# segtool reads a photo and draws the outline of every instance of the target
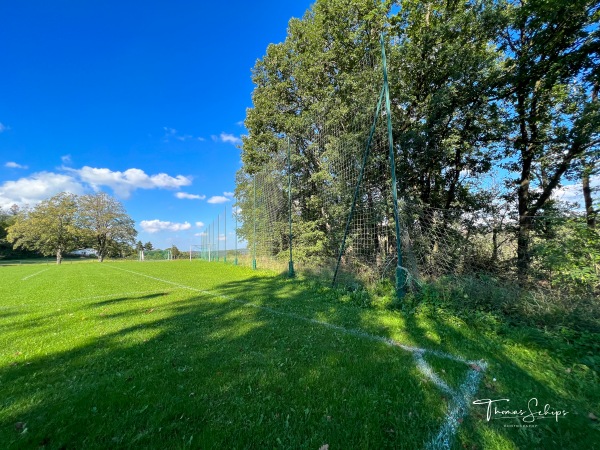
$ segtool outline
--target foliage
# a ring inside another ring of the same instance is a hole
[[[565,179],[582,181],[589,227],[594,227],[593,192],[589,178],[597,171],[600,109],[598,104],[599,4],[591,0],[476,1],[469,2],[401,0],[396,2],[318,0],[302,19],[291,19],[285,42],[269,46],[253,70],[253,106],[247,112],[246,127],[249,132],[243,139],[242,167],[236,177],[241,239],[282,261],[287,250],[287,174],[291,176],[293,242],[298,261],[316,270],[337,258],[382,80],[379,38],[383,33],[389,82],[398,187],[404,206],[421,211],[420,216],[404,211],[407,238],[418,246],[415,259],[435,261],[442,254],[456,263],[454,269],[438,266],[435,275],[484,270],[509,278],[516,276],[523,286],[541,272],[539,248],[550,255],[554,237],[536,233],[536,218],[555,208],[558,202],[552,197]],[[400,237],[395,235],[386,137],[377,130],[354,210],[361,217],[361,229],[349,229],[346,246],[354,250],[364,244],[366,250],[360,264],[348,265],[356,278],[377,279],[395,259],[391,251]],[[556,284],[593,284],[593,260],[573,255],[571,275],[563,274],[559,283],[556,268],[544,272],[553,272]]]
[[[504,76],[499,79],[499,92],[508,112],[507,123],[511,132],[505,138],[506,155],[511,158],[505,166],[516,175],[509,195],[517,194],[517,206],[519,219],[518,256],[519,279],[525,282],[530,262],[530,234],[532,221],[549,200],[562,179],[586,153],[600,142],[600,116],[597,98],[591,95],[593,85],[599,83],[597,68],[599,60],[598,43],[599,33],[597,23],[600,12],[598,3],[594,0],[513,2],[509,0],[504,6],[506,25],[496,40],[504,54]]]
[[[534,259],[539,262],[539,269],[546,272],[549,280],[555,288],[568,288],[578,291],[588,291],[600,293],[600,231],[589,227],[585,221],[572,219],[558,226],[554,233],[553,239],[543,240],[534,246]]]
[[[39,252],[46,256],[56,255],[57,264],[61,263],[63,255],[76,249],[90,246],[96,250],[100,263],[108,256],[125,256],[131,253],[131,246],[137,233],[133,226],[133,222],[119,202],[104,193],[79,197],[70,193],[60,193],[49,199],[43,201],[31,209],[19,210],[8,229],[7,240],[14,245],[14,249],[21,248]]]
[[[172,246],[170,250],[171,250],[171,255],[173,259],[179,259],[186,256],[185,253],[180,251],[177,246],[173,245]]]
[[[16,221],[16,217],[19,212],[19,208],[13,205],[13,207],[6,211],[0,208],[0,259],[4,258],[9,259],[17,259],[35,257],[40,255],[36,252],[23,249],[13,249],[13,246],[7,241],[8,229]]]
[[[81,246],[84,239],[83,230],[77,225],[77,212],[78,214],[76,195],[67,193],[61,193],[43,201],[30,210],[24,210],[18,214],[15,223],[9,227],[7,239],[16,248],[20,247],[38,251],[46,256],[56,255],[56,261],[59,265],[64,254]]]
[[[80,227],[85,230],[85,238],[96,251],[100,263],[110,254],[129,253],[129,246],[134,243],[137,232],[134,227],[134,222],[127,214],[122,204],[105,193],[80,196],[78,200],[79,213],[78,218]]]

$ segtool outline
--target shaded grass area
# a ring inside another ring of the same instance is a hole
[[[59,266],[22,282],[31,271],[15,267],[2,286],[2,311],[11,314],[1,317],[0,358],[0,441],[2,448],[105,448],[112,447],[171,448],[317,448],[327,443],[332,448],[375,448],[422,447],[444,417],[446,405],[438,389],[425,381],[415,368],[411,356],[402,350],[331,331],[325,327],[274,315],[261,309],[240,307],[238,303],[101,266],[86,265]],[[234,269],[229,272],[206,270],[183,274],[183,265],[146,264],[142,270],[205,288],[215,288],[217,280],[248,277],[248,272]],[[294,301],[286,284],[282,292],[274,291],[274,298]],[[267,275],[252,280],[265,286],[278,281]]]
[[[328,443],[331,448],[423,448],[443,425],[448,407],[448,397],[417,370],[412,355],[400,349],[254,307],[245,307],[232,299],[397,340],[404,343],[442,351],[472,359],[485,359],[489,364],[478,398],[510,398],[512,403],[524,408],[531,397],[570,413],[558,423],[539,419],[537,428],[506,428],[503,420],[486,420],[484,407],[473,405],[452,445],[456,448],[594,448],[599,430],[586,414],[596,412],[600,397],[597,372],[556,354],[553,341],[532,339],[530,329],[506,329],[473,322],[436,308],[423,307],[411,313],[358,307],[343,294],[304,280],[288,280],[270,273],[199,261],[60,266],[23,280],[41,269],[32,266],[3,268],[0,295],[0,442],[1,448],[316,448]],[[463,364],[428,355],[427,362],[447,384],[456,390],[468,371]]]

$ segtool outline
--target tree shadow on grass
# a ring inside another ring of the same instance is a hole
[[[87,303],[85,320],[78,320],[74,336],[61,336],[70,331],[68,326],[34,331],[47,345],[33,357],[34,347],[0,367],[0,444],[4,448],[317,448],[327,443],[333,448],[421,448],[445,412],[436,389],[421,388],[422,378],[414,370],[405,370],[411,363],[410,356],[392,348],[337,334],[327,329],[255,308],[245,308],[230,299],[179,292],[175,294],[151,296],[140,302],[140,296],[118,297],[122,301],[102,304],[107,310],[100,315],[97,302]],[[305,293],[271,287],[274,301],[303,302]],[[248,280],[244,290],[268,290],[260,280]],[[52,339],[70,342],[67,346],[52,347]],[[22,330],[24,339],[28,336],[27,329]],[[15,349],[27,345],[15,343]]]
[[[537,410],[544,410],[544,405],[549,404],[549,411],[567,411],[568,415],[557,420],[548,414],[533,423],[534,427],[526,427],[522,419],[513,419],[507,428],[507,421],[495,417],[488,421],[485,406],[471,406],[471,415],[460,430],[455,446],[475,446],[481,448],[503,448],[507,447],[528,448],[592,448],[598,431],[586,417],[589,408],[596,403],[600,394],[594,381],[595,377],[588,369],[575,366],[572,371],[567,363],[558,361],[553,352],[556,342],[542,337],[534,329],[514,330],[507,335],[491,332],[485,325],[467,322],[454,316],[431,310],[427,315],[402,314],[402,325],[411,342],[422,348],[441,351],[451,355],[462,356],[470,360],[484,360],[488,367],[478,394],[479,398],[499,399],[508,398],[511,403],[499,404],[499,409],[509,409],[514,406],[527,411],[529,406],[536,410],[534,403],[529,403],[534,397],[539,403]],[[214,289],[220,293],[243,302],[249,302],[315,320],[331,323],[350,329],[358,328],[386,338],[393,337],[393,326],[372,319],[374,312],[349,305],[340,304],[328,289],[302,289],[302,284],[281,278],[273,279],[257,277],[223,284]],[[457,389],[456,381],[464,379],[466,371],[457,367],[455,363],[431,358],[431,365]]]
[[[447,398],[417,371],[410,353],[323,326],[311,320],[331,323],[385,337],[392,337],[400,323],[414,345],[487,361],[489,365],[480,394],[484,398],[511,398],[516,405],[534,396],[555,406],[570,409],[568,383],[559,380],[550,387],[539,372],[554,368],[528,366],[527,352],[520,355],[496,337],[468,332],[471,325],[432,314],[425,317],[393,315],[338,303],[331,291],[280,277],[251,277],[214,286],[215,295],[179,292],[124,296],[107,303],[90,301],[81,307],[86,316],[67,349],[49,349],[35,357],[15,356],[0,368],[0,442],[3,448],[263,448],[317,448],[326,443],[332,448],[423,448],[440,427],[448,408]],[[535,430],[505,429],[493,422],[486,422],[481,407],[474,407],[462,426],[454,446],[545,448],[593,448],[593,434],[582,435],[587,429],[582,417],[556,424],[545,421]],[[427,358],[432,367],[456,387],[468,371],[449,361]],[[34,330],[45,340],[60,339],[67,326],[58,331],[48,328]],[[242,307],[247,302],[263,307]],[[530,351],[528,343],[515,343]]]
[[[120,296],[117,298],[111,299],[94,302],[90,305],[96,307],[101,307],[114,304],[126,301],[131,301],[133,297],[127,296]],[[136,295],[135,298],[136,301],[156,299],[157,298],[163,297],[169,294],[168,290],[163,292],[152,293],[144,295]]]

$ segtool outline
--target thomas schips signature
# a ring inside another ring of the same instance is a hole
[[[500,402],[510,402],[510,399],[482,399],[474,400],[472,404],[479,405],[487,405],[487,421],[494,419],[518,419],[527,424],[533,423],[537,420],[542,419],[554,419],[557,423],[559,419],[564,419],[568,412],[564,410],[554,409],[550,404],[546,404],[541,407],[537,398],[533,397],[527,402],[527,409],[516,409],[508,408],[505,404],[503,410],[499,405]]]

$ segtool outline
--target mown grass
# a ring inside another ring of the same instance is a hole
[[[452,445],[456,448],[593,448],[599,440],[598,426],[587,414],[597,413],[600,396],[597,372],[555,351],[553,340],[537,339],[531,329],[506,329],[468,321],[435,308],[421,308],[410,313],[359,307],[339,292],[302,279],[289,280],[272,273],[195,260],[148,263],[75,264],[60,266],[0,266],[0,448],[319,448],[327,443],[330,449],[369,448],[424,448],[443,424],[450,399],[418,371],[411,353],[298,318],[313,319],[472,359],[484,359],[489,363],[478,398],[510,398],[513,404],[525,407],[532,396],[570,413],[557,423],[539,419],[537,428],[506,428],[503,420],[486,421],[484,407],[472,406]],[[443,358],[426,356],[428,364],[454,389],[461,384],[470,368]],[[270,309],[244,307],[244,302]]]

